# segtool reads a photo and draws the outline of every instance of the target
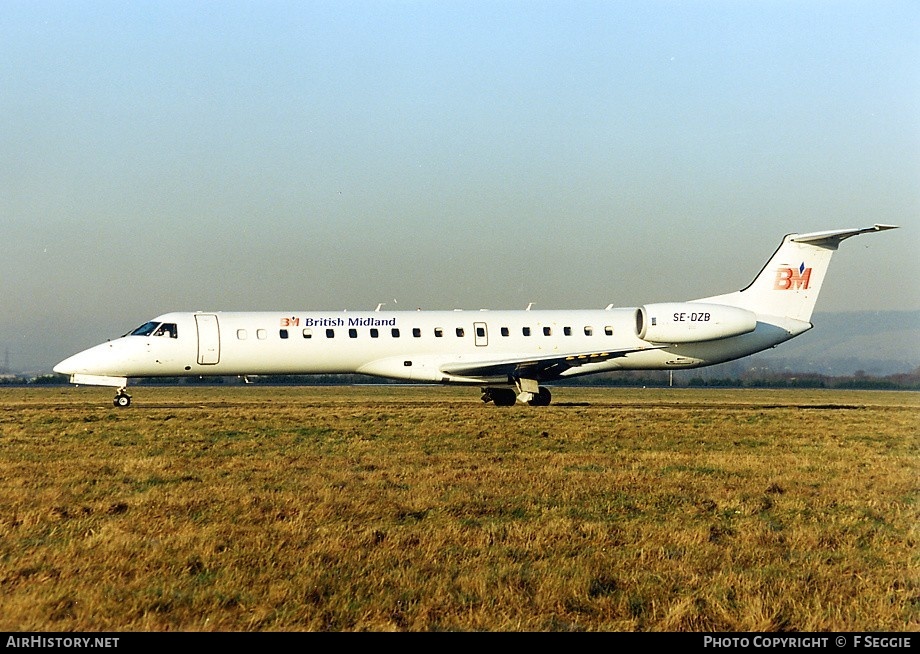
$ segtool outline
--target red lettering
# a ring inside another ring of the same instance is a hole
[[[776,272],[776,276],[774,286],[774,290],[791,290],[808,289],[810,280],[811,268],[807,268],[801,273],[791,268],[779,268]]]
[[[788,290],[791,285],[790,279],[793,272],[792,268],[781,268],[776,270],[776,277],[774,287],[775,290]]]

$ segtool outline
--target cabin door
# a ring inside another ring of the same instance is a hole
[[[483,322],[474,322],[474,337],[476,346],[486,346],[488,343],[487,324]]]
[[[216,315],[212,314],[195,314],[198,334],[198,363],[202,365],[212,365],[219,363],[220,353],[220,344],[218,320]]]

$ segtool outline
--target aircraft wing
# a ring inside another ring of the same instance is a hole
[[[558,378],[567,370],[589,364],[595,364],[636,352],[654,349],[658,349],[662,347],[647,346],[643,347],[577,353],[551,354],[542,356],[488,361],[448,363],[440,366],[440,370],[447,374],[465,377],[489,377],[506,376],[510,378],[523,378],[544,381]]]

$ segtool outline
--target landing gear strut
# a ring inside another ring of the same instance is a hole
[[[517,394],[516,399],[531,406],[546,406],[550,404],[551,400],[551,394],[547,388],[539,386],[536,380],[524,378],[519,378],[514,381]]]
[[[117,391],[113,401],[114,406],[121,408],[125,408],[129,406],[131,402],[131,396],[127,392],[125,388],[119,388]]]

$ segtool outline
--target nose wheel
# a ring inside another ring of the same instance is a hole
[[[124,408],[129,406],[131,402],[131,397],[124,388],[120,388],[116,393],[113,402],[114,406],[121,408]]]

